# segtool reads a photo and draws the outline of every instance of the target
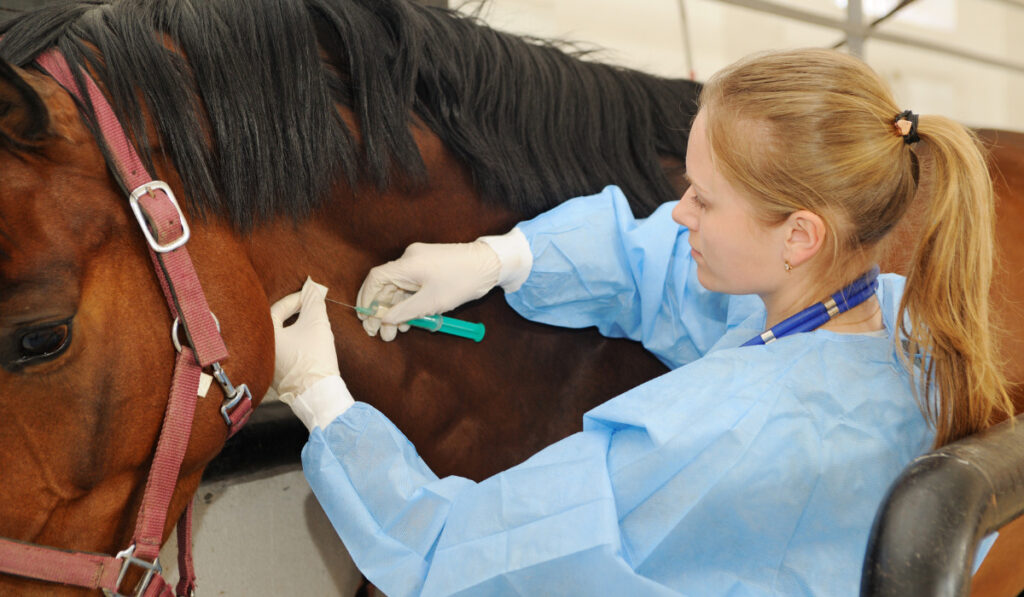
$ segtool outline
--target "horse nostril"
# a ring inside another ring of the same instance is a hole
[[[296,313],[289,317],[283,322],[282,327],[288,327],[294,324],[297,320],[300,314]]]

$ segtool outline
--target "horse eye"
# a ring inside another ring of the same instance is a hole
[[[48,359],[56,357],[64,351],[70,343],[71,331],[70,322],[63,322],[55,325],[30,330],[21,336],[19,347],[19,363]]]

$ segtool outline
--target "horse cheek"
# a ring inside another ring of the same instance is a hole
[[[228,350],[228,356],[221,364],[234,386],[246,385],[252,394],[254,408],[259,403],[272,381],[274,361],[274,342],[269,302],[240,236],[224,222],[209,222],[195,226],[189,249],[211,310],[220,322],[221,333]],[[219,411],[225,395],[215,381],[206,396],[200,399],[190,445],[183,468],[182,478],[191,473],[197,476],[222,447],[229,431]]]

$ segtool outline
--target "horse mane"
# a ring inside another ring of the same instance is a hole
[[[426,183],[426,167],[411,134],[414,113],[466,164],[484,200],[498,203],[528,217],[569,197],[594,192],[608,184],[622,185],[640,215],[677,196],[659,163],[662,157],[682,159],[698,86],[690,81],[667,79],[584,60],[553,45],[498,32],[454,11],[426,7],[404,0],[80,0],[23,13],[0,26],[0,58],[24,68],[41,52],[57,45],[72,66],[89,68],[111,98],[113,107],[151,170],[155,160],[171,161],[198,211],[227,215],[241,230],[280,214],[303,218],[324,200],[342,172],[350,185],[371,184],[382,191],[398,184],[413,189]],[[351,130],[334,107],[337,102],[349,107],[357,119],[358,131]],[[159,139],[152,144],[146,126],[146,113]]]

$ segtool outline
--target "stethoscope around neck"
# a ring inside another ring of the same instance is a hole
[[[874,294],[878,285],[879,266],[874,264],[869,271],[844,288],[832,295],[827,299],[810,306],[745,342],[742,346],[761,345],[769,343],[785,336],[805,332],[813,331],[836,316],[858,306]]]

